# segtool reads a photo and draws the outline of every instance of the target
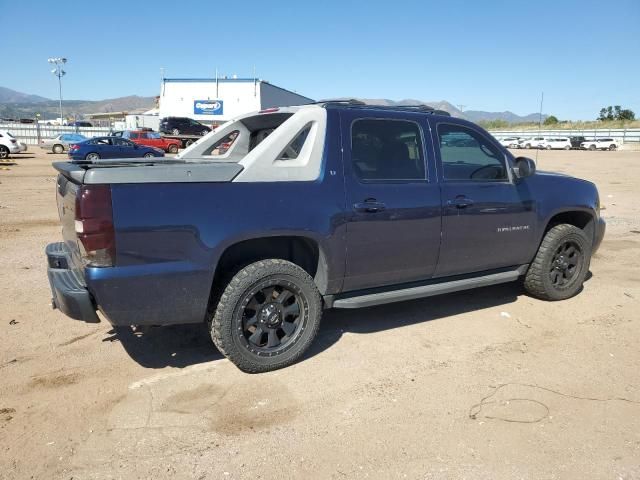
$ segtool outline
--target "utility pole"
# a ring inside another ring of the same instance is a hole
[[[466,107],[466,105],[458,104],[457,106],[461,113],[463,112],[465,107]]]
[[[61,57],[54,57],[47,60],[49,64],[55,65],[55,68],[51,70],[51,73],[58,77],[59,89],[59,101],[60,119],[61,125],[64,121],[62,103],[62,90],[61,81],[62,77],[66,74],[62,67],[67,62],[67,58]]]

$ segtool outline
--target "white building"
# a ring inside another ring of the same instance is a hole
[[[221,124],[239,115],[272,107],[306,104],[314,100],[261,80],[241,78],[195,79],[167,78],[162,80],[159,101],[159,118],[171,116],[188,117],[207,123]]]

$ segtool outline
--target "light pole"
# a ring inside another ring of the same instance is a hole
[[[51,70],[51,73],[58,77],[59,89],[59,99],[60,119],[61,125],[63,122],[62,95],[61,79],[66,73],[62,67],[67,61],[67,59],[63,57],[54,57],[47,60],[49,64],[55,65],[55,68]]]

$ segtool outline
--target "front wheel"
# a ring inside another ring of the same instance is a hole
[[[589,268],[591,253],[591,242],[582,229],[569,224],[561,224],[553,227],[545,235],[537,253],[526,274],[524,284],[526,290],[530,295],[546,300],[561,300],[569,298],[575,295],[580,291]]]
[[[589,148],[590,151],[594,151],[596,150],[596,146],[594,145],[590,145]]]
[[[174,144],[173,144],[169,146],[168,151],[170,153],[174,154],[178,152],[178,146]]]
[[[288,261],[277,259],[267,259],[250,264],[238,272],[231,280],[222,294],[210,324],[211,336],[216,347],[242,371],[252,373],[271,371],[291,365],[299,359],[309,347],[317,333],[322,315],[322,303],[320,295],[311,276],[300,267]]]
[[[609,147],[610,152],[611,151],[615,151],[617,147],[615,144],[611,144]]]
[[[549,145],[547,145],[546,148],[547,150],[551,150],[552,147]]]
[[[149,152],[143,155],[144,158],[152,158],[156,156],[153,153]]]
[[[570,146],[566,146],[565,145],[564,150],[569,150],[572,148]]]
[[[208,130],[204,130],[201,132],[201,136],[204,136],[208,134],[209,132]]]
[[[180,130],[176,128],[172,129],[172,134],[177,136],[178,135],[180,134]]]
[[[6,146],[0,145],[0,159],[7,159],[9,156],[10,151],[9,150]]]

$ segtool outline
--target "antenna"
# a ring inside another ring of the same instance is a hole
[[[256,71],[256,67],[257,66],[253,65],[253,69],[254,87],[254,97],[258,96],[257,95],[257,82]]]
[[[539,115],[539,123],[538,136],[542,135],[541,134],[542,118],[543,103],[544,97],[544,92],[541,92],[540,108]],[[537,167],[538,159],[538,153],[540,149],[541,148],[537,148],[536,151],[536,156],[535,161]]]

